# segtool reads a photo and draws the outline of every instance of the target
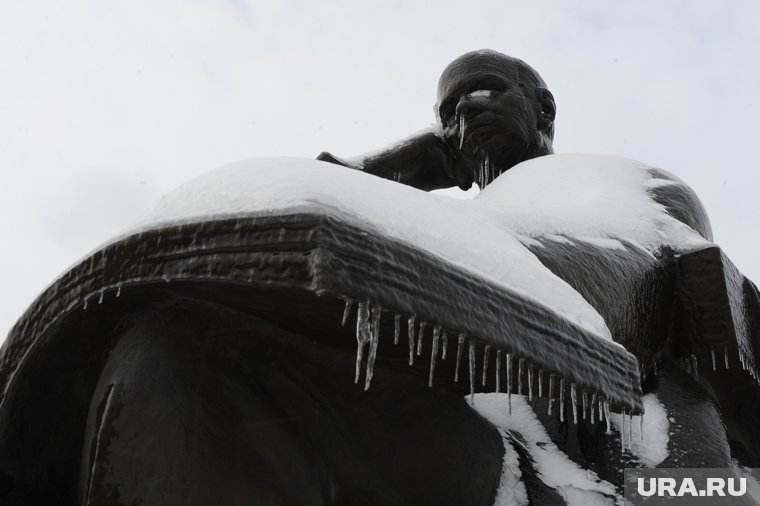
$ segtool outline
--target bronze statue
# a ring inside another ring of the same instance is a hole
[[[445,69],[438,86],[438,126],[373,155],[344,160],[323,152],[317,161],[247,162],[222,169],[178,191],[146,224],[118,237],[67,271],[42,293],[13,328],[0,353],[0,504],[75,504],[492,505],[497,494],[516,493],[523,504],[571,504],[570,496],[613,501],[621,495],[623,467],[754,467],[760,457],[757,372],[760,299],[754,283],[743,277],[713,242],[707,214],[689,186],[664,171],[616,158],[552,155],[556,104],[541,77],[522,61],[486,49],[461,56]],[[632,418],[647,410],[670,426],[655,458],[635,438]],[[590,176],[613,196],[595,204],[562,189],[564,174]],[[455,206],[391,181],[424,190],[454,186],[487,188],[474,201]],[[538,454],[549,451],[583,474],[584,484],[552,482]],[[645,224],[630,232],[605,215],[625,201],[636,207],[628,223]],[[578,207],[587,206],[601,226],[574,231]],[[435,233],[475,237],[478,229],[489,244],[465,244]],[[402,205],[404,223],[388,223],[382,207]],[[554,307],[552,295],[530,290],[533,282],[570,296]],[[483,405],[504,402],[500,423]],[[364,202],[381,196],[396,199],[373,206]],[[502,397],[475,396],[483,392],[503,392]],[[439,228],[425,237],[428,224]]]

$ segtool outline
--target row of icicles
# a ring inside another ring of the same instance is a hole
[[[446,359],[448,338],[446,331],[441,334],[441,327],[435,327],[433,335],[433,355],[431,359],[429,386],[432,386],[435,362],[440,337],[443,341],[442,359]],[[745,352],[741,347],[737,347],[739,360],[742,370],[747,371],[759,386],[760,378],[750,353]],[[688,373],[698,380],[698,359],[694,353],[687,357],[680,358],[680,366]],[[370,333],[370,337],[363,341],[359,341],[359,319],[357,319],[357,341],[366,343],[372,341],[371,334],[372,326],[368,315],[366,321],[362,325],[363,339]],[[413,351],[415,316],[408,318],[410,350],[409,365],[413,364]],[[462,348],[466,336],[459,333],[459,338],[455,378],[457,382]],[[500,391],[500,382],[501,350],[497,350],[496,371],[496,392]],[[483,373],[483,387],[485,385],[488,362],[488,356],[491,346],[486,345],[485,350]],[[395,314],[395,333],[394,344],[398,344],[400,329],[400,314]],[[353,303],[351,299],[347,299],[342,324],[345,325]],[[710,351],[712,371],[716,371],[718,362],[716,352],[713,347]],[[726,370],[730,370],[728,347],[724,347],[722,361]],[[420,326],[419,339],[417,346],[417,354],[421,354],[421,340],[426,323],[422,322]],[[529,396],[532,400],[532,365],[528,367],[529,380]],[[97,292],[98,304],[103,304],[105,288]],[[357,359],[357,383],[359,375],[359,366],[363,350],[360,350]],[[511,369],[511,354],[507,353],[507,366],[508,376]],[[116,285],[116,297],[121,296],[122,284]],[[369,388],[372,373],[368,372],[365,387]],[[83,298],[83,310],[88,308],[88,297]],[[539,392],[541,392],[541,382],[543,370],[539,370]],[[657,359],[653,364],[653,372],[657,376]],[[383,308],[377,307],[377,316],[378,322]],[[360,303],[360,312],[362,304],[366,304],[367,308],[363,314],[369,311],[369,302]],[[470,342],[470,354],[474,353],[474,343]],[[518,382],[522,380],[522,369],[519,370]],[[641,377],[645,378],[645,371],[641,370]],[[523,358],[518,362],[522,366]],[[368,371],[372,370],[368,362]],[[376,354],[376,343],[373,350]],[[374,362],[374,356],[371,361],[372,366]],[[550,378],[550,386],[553,375]],[[551,414],[551,402],[549,408]],[[372,348],[370,354],[374,353]],[[169,279],[165,278],[166,283]]]
[[[590,396],[586,389],[579,390],[576,385],[554,374],[549,374],[549,400],[547,413],[551,416],[555,399],[560,403],[558,409],[560,421],[564,422],[566,384],[570,383],[569,394],[572,410],[572,423],[578,423],[579,412],[583,421],[588,417],[591,423],[607,420],[608,433],[610,429],[610,404],[606,398],[593,392]],[[356,333],[357,345],[355,375],[355,383],[359,383],[365,350],[368,346],[364,387],[367,391],[371,384],[380,336],[380,320],[383,310],[382,306],[361,300],[357,305]],[[495,353],[495,391],[501,393],[502,363],[505,367],[509,411],[511,415],[511,394],[521,395],[526,394],[529,400],[533,401],[535,366],[522,358],[515,360],[514,354],[497,349]],[[467,343],[470,395],[470,402],[474,404],[477,341],[463,333],[457,333],[457,348],[454,377],[455,382],[459,381],[460,366],[464,353],[465,341]],[[411,315],[406,320],[409,355],[409,366],[413,365],[415,356],[421,355],[425,331],[428,326],[427,322],[416,322],[416,316]],[[428,386],[432,388],[437,358],[445,360],[447,356],[449,334],[439,326],[433,326]],[[488,377],[488,370],[492,345],[484,345],[481,383],[485,387]],[[398,345],[401,339],[402,315],[394,313],[394,345]],[[347,297],[341,325],[346,324],[353,308],[353,300]],[[545,370],[538,368],[537,395],[542,398]],[[517,390],[512,392],[514,362],[517,362]],[[559,396],[554,398],[555,384],[558,384]]]
[[[682,369],[694,378],[695,380],[699,378],[699,362],[696,354],[692,354],[688,357],[679,357],[678,363]],[[749,373],[752,378],[760,385],[760,377],[757,372],[750,355],[745,353],[741,348],[738,348],[738,356],[739,362],[743,370]],[[730,369],[729,353],[728,347],[724,347],[723,350],[722,358],[718,358],[714,348],[710,350],[712,371],[717,371],[718,367],[722,367],[726,370]],[[658,376],[658,366],[659,360],[653,361],[653,375]],[[644,377],[644,372],[643,368],[640,374]]]
[[[367,300],[357,303],[357,315],[356,332],[357,346],[355,376],[355,383],[359,383],[365,348],[369,346],[365,376],[364,390],[370,389],[380,336],[380,320],[383,311],[382,307]],[[594,424],[597,416],[600,422],[606,420],[607,433],[611,434],[610,404],[608,400],[594,392],[590,397],[584,388],[580,394],[580,413],[583,420],[588,416],[590,423]],[[467,342],[470,395],[470,404],[474,403],[476,356],[477,341],[459,332],[456,337],[457,347],[454,381],[458,383],[461,362]],[[446,360],[449,334],[439,326],[433,326],[428,386],[432,388],[437,359]],[[514,358],[513,354],[497,349],[495,353],[495,392],[501,392],[501,369],[503,361],[506,371],[506,388],[510,416]],[[424,334],[428,324],[420,321],[417,329],[416,315],[410,315],[406,320],[409,355],[409,366],[413,365],[415,356],[421,356]],[[519,357],[517,361],[517,386],[516,395],[523,395],[527,385],[527,398],[532,401],[534,393],[534,365]],[[620,414],[621,449],[632,449],[633,433],[633,414],[624,409]],[[570,396],[573,423],[578,424],[578,389],[575,383],[570,383]],[[690,358],[681,359],[681,366],[696,379],[698,375],[698,364],[696,355],[692,354]],[[559,377],[559,421],[564,422],[566,379]],[[481,384],[486,386],[491,345],[484,345]],[[758,376],[748,357],[739,348],[739,359],[743,369],[749,372],[757,382]],[[549,374],[549,401],[547,414],[551,415],[555,399],[554,394],[557,375]],[[394,313],[394,345],[398,345],[401,337],[402,314]],[[353,306],[353,300],[345,297],[345,307],[341,324],[346,325]],[[544,370],[539,368],[537,395],[542,398]],[[724,347],[723,358],[725,369],[729,369],[728,349]],[[712,348],[711,357],[713,372],[717,367],[716,352]],[[644,419],[643,413],[640,417],[640,431],[642,442],[644,438],[643,423]],[[657,362],[654,362],[654,374],[657,375]],[[523,385],[524,374],[528,384]],[[626,431],[628,435],[626,444]]]
[[[747,372],[754,380],[760,386],[760,379],[751,354],[737,346],[738,353],[738,357],[742,370]],[[679,360],[681,368],[697,380],[699,376],[699,368],[697,354],[691,354],[690,357],[681,357]],[[722,359],[717,358],[716,350],[713,348],[710,350],[712,371],[716,371],[720,362],[725,370],[729,370],[730,368],[728,347],[724,347]],[[654,374],[657,375],[657,363],[655,360],[654,365]]]

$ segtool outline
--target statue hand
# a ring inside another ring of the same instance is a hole
[[[440,132],[429,129],[390,146],[384,150],[350,161],[339,158],[328,152],[321,152],[316,159],[351,168],[427,191],[435,189],[457,186],[469,189],[470,181],[460,181],[454,168],[457,163],[456,154],[451,152]]]
[[[324,151],[319,154],[316,158],[318,160],[340,165],[347,167],[356,169],[360,169],[360,167],[345,160],[335,156],[328,152]]]

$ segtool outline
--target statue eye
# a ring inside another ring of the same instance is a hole
[[[439,110],[439,114],[441,121],[444,125],[451,119],[453,118],[455,111],[455,99],[446,99],[442,104]]]

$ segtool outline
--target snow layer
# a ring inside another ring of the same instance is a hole
[[[634,416],[631,420],[626,417],[623,431],[622,415],[612,413],[611,420],[613,425],[624,439],[625,447],[638,458],[641,463],[648,467],[656,467],[668,456],[669,428],[669,422],[666,411],[656,394],[650,393],[642,397],[644,407],[643,424],[641,416]]]
[[[503,174],[477,196],[475,201],[491,210],[497,221],[518,234],[530,237],[553,236],[564,236],[610,248],[623,247],[617,239],[634,243],[651,252],[667,244],[678,251],[688,251],[702,248],[711,244],[692,229],[669,215],[663,206],[653,200],[646,190],[660,186],[685,184],[673,176],[673,180],[658,178],[650,172],[651,168],[639,162],[609,155],[575,154],[560,154],[536,158],[519,164]]]
[[[685,252],[711,245],[692,229],[669,215],[663,206],[652,200],[647,189],[683,182],[655,177],[648,166],[634,161],[606,155],[564,154],[541,157],[521,163],[500,176],[474,199],[464,201],[425,192],[333,164],[298,158],[264,158],[233,163],[190,181],[162,199],[152,212],[128,234],[167,225],[249,215],[280,215],[299,212],[328,214],[428,251],[452,263],[509,288],[545,306],[600,337],[611,340],[610,333],[602,318],[577,292],[543,266],[525,245],[541,245],[533,238],[590,243],[600,247],[622,249],[624,240],[652,253],[664,244]]]
[[[526,487],[524,483],[521,479],[522,474],[519,468],[519,457],[505,431],[498,429],[502,437],[505,450],[505,454],[503,460],[502,474],[494,502],[494,506],[524,506],[529,504]]]
[[[592,472],[581,468],[553,443],[523,395],[511,395],[511,415],[508,406],[509,399],[507,394],[492,393],[475,395],[473,407],[482,416],[502,431],[515,433],[521,435],[532,458],[539,478],[548,486],[556,490],[570,506],[614,505],[618,499],[614,486],[608,482],[600,479]],[[502,491],[500,486],[511,483],[515,473],[511,454],[507,452],[504,463],[504,474],[502,478],[495,505],[508,504],[524,504],[517,501],[499,503],[500,498],[511,497],[507,491]]]
[[[262,158],[230,164],[192,180],[163,198],[147,217],[125,235],[169,225],[233,217],[306,213],[319,213],[342,219],[378,233],[428,251],[452,263],[511,289],[539,303],[602,338],[611,340],[610,332],[601,316],[571,287],[548,270],[524,246],[511,231],[473,201],[463,201],[425,192],[330,163],[294,158]]]

